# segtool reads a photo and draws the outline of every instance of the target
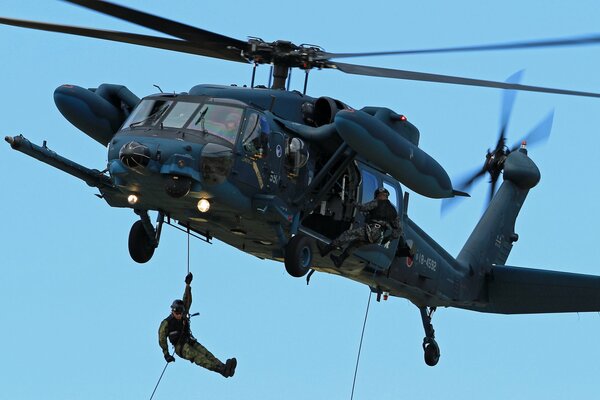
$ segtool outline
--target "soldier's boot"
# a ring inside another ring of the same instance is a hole
[[[216,372],[220,374],[224,377],[227,378],[228,376],[226,372],[226,364],[221,363],[218,367],[210,368],[208,369],[215,372]]]
[[[348,258],[349,254],[347,250],[346,250],[339,256],[335,256],[334,254],[330,255],[330,257],[336,267],[336,268],[340,268],[343,264],[344,260]]]
[[[224,372],[223,376],[228,377],[232,377],[235,373],[235,369],[237,365],[237,360],[236,358],[232,358],[227,360],[224,366]]]
[[[332,243],[326,245],[323,243],[319,241],[318,240],[317,245],[321,257],[324,257],[332,251],[335,247]]]
[[[222,364],[217,367],[212,368],[208,368],[212,371],[215,371],[216,373],[221,374],[224,378],[228,378],[229,377],[227,374],[227,364],[220,363]]]

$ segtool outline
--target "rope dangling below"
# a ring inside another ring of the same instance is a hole
[[[369,296],[364,319],[361,336],[358,352],[352,387],[351,396],[351,400],[353,399],[354,392],[359,362],[362,346],[365,329],[367,321],[368,313],[369,311],[372,292],[371,291],[369,287]]]

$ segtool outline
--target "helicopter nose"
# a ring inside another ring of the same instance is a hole
[[[124,144],[119,152],[119,158],[123,164],[133,169],[138,168],[143,168],[147,166],[150,160],[150,151],[148,147],[144,145],[134,141]]]

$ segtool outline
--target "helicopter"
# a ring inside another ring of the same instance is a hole
[[[103,171],[88,169],[20,136],[5,138],[11,147],[77,177],[99,190],[102,198],[112,207],[132,208],[140,217],[130,230],[129,249],[134,261],[148,262],[158,245],[163,224],[173,220],[208,241],[215,238],[258,257],[282,261],[291,276],[301,277],[313,270],[337,274],[366,284],[375,292],[408,298],[419,308],[426,334],[423,345],[427,365],[436,365],[440,355],[430,318],[437,307],[451,306],[479,311],[506,313],[596,311],[599,305],[596,277],[503,267],[515,241],[514,222],[527,193],[539,180],[539,172],[523,146],[503,155],[501,164],[504,182],[458,257],[454,259],[408,217],[408,199],[401,185],[429,198],[448,198],[465,194],[453,188],[447,173],[438,162],[418,147],[420,132],[404,116],[383,107],[369,107],[357,110],[336,99],[326,97],[314,98],[303,93],[284,90],[290,68],[309,70],[328,68],[354,74],[437,81],[597,97],[597,94],[401,71],[331,62],[332,58],[345,56],[283,41],[268,43],[254,37],[246,43],[105,2],[69,1],[97,11],[150,27],[182,39],[177,40],[3,19],[1,23],[129,42],[250,64],[273,64],[273,83],[267,87],[233,87],[214,85],[196,85],[188,93],[172,94],[159,93],[140,99],[124,86],[105,84],[91,90],[65,84],[55,91],[55,101],[62,114],[84,133],[108,148],[108,167]],[[362,247],[340,269],[314,251],[316,241],[326,242],[362,219],[352,204],[369,201],[375,188],[382,186],[390,191],[392,201],[402,216],[406,238],[417,250],[412,257],[398,240]],[[531,286],[548,288],[546,294],[531,293]],[[566,300],[559,298],[576,287],[579,293]],[[158,211],[156,228],[151,222],[148,211]],[[233,123],[234,130],[228,132],[227,123]]]

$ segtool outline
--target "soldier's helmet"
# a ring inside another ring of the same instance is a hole
[[[374,193],[374,198],[377,198],[378,195],[382,193],[384,193],[388,196],[390,195],[389,191],[385,188],[383,187],[379,187],[381,188],[376,189]]]
[[[172,311],[179,312],[183,312],[184,310],[184,303],[182,300],[178,299],[176,300],[174,300],[171,306]]]

